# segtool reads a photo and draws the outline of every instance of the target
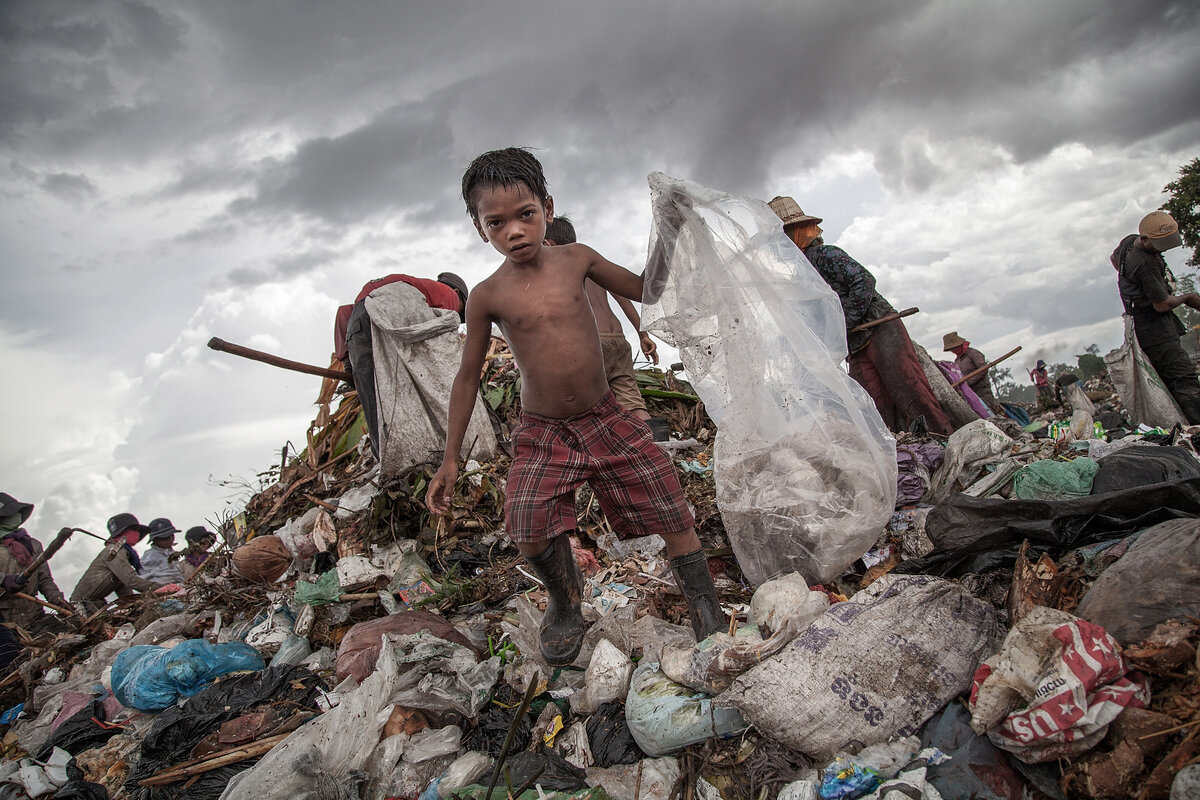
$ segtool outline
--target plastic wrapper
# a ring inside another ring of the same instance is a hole
[[[998,633],[993,606],[974,598],[955,583],[926,576],[896,576],[889,573],[847,601],[833,605],[805,629],[782,652],[744,673],[716,701],[719,706],[736,706],[750,723],[795,750],[819,757],[831,757],[852,742],[867,746],[912,733],[951,699],[969,687],[975,667],[986,654],[993,652]]]
[[[1075,610],[1078,616],[1105,628],[1107,632],[1124,645],[1140,642],[1162,621],[1200,617],[1200,519],[1181,519],[1161,523],[1143,532],[1120,559],[1101,574],[1088,590]]]
[[[1139,673],[1129,673],[1118,644],[1102,628],[1058,610],[1036,606],[1012,628],[999,653],[987,659],[974,674],[970,703],[972,728],[979,734],[986,733],[995,746],[1013,753],[1024,762],[1037,763],[1078,755],[1091,749],[1104,738],[1109,724],[1127,707],[1145,707],[1150,700],[1149,686]]]
[[[654,172],[649,178],[654,216],[642,310],[642,327],[678,349],[690,380],[718,429],[714,448],[716,497],[730,541],[746,578],[755,585],[784,572],[800,572],[816,582],[833,579],[871,547],[893,510],[896,492],[895,443],[867,393],[840,366],[847,353],[845,327],[839,299],[783,232],[779,219],[763,201],[724,194]]]
[[[473,718],[486,703],[500,671],[500,658],[494,657],[479,662],[471,649],[457,642],[451,642],[427,632],[388,637],[398,672],[390,702],[408,709],[418,709],[445,723]]]
[[[308,638],[291,634],[286,637],[271,660],[272,666],[282,666],[298,664],[313,653]]]
[[[112,668],[112,692],[123,705],[143,711],[158,711],[173,705],[180,696],[190,697],[220,676],[241,670],[263,670],[263,658],[251,647],[243,643],[212,644],[200,638],[184,642],[169,650],[154,646],[133,646],[118,654]]]
[[[657,663],[642,662],[634,672],[626,702],[626,722],[633,737],[642,751],[652,756],[666,755],[712,737],[727,738],[741,733],[747,726],[741,715],[735,709],[714,707],[711,697],[676,683],[660,670]]]
[[[600,786],[614,800],[669,800],[673,795],[673,790],[679,778],[681,770],[678,760],[672,757],[647,758],[638,762],[602,768],[597,766],[587,770],[589,784]]]

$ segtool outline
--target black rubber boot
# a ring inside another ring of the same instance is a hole
[[[526,559],[548,592],[549,600],[540,629],[540,651],[544,660],[551,666],[569,666],[580,652],[587,627],[581,612],[582,576],[575,561],[568,535],[562,534],[552,540],[550,544],[541,554]]]
[[[692,553],[670,558],[670,565],[677,584],[686,601],[692,626],[697,642],[718,631],[727,630],[728,621],[718,601],[715,588],[703,549],[699,549]]]

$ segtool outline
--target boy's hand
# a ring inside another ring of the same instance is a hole
[[[441,466],[432,478],[427,490],[426,499],[426,505],[433,514],[440,515],[447,513],[450,509],[450,502],[458,473],[457,463],[451,460],[443,462]]]
[[[643,331],[639,331],[639,337],[641,352],[656,366],[659,362],[656,344],[647,332]]]

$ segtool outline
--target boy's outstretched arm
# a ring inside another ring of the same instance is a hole
[[[492,321],[484,309],[485,299],[473,294],[468,300],[466,311],[467,334],[460,366],[453,383],[450,398],[446,445],[442,463],[427,488],[426,504],[432,513],[440,515],[448,512],[458,473],[458,457],[479,391],[483,363],[488,349]]]
[[[657,346],[646,331],[641,330],[640,316],[632,301],[625,297],[615,296],[616,302],[633,325],[639,336],[640,347],[644,355],[656,365],[658,364]]]
[[[587,277],[619,299],[623,297],[632,300],[641,300],[643,287],[643,277],[606,259],[594,250],[586,245],[579,244],[575,246],[582,250],[588,260],[588,268]]]

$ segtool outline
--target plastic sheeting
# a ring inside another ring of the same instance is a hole
[[[1031,541],[1030,557],[1035,558],[1047,551],[1054,557],[1080,546],[1121,537],[1170,519],[1200,516],[1200,477],[1120,491],[1060,501],[987,499],[958,495],[931,511],[926,520],[926,531],[937,550],[927,557],[903,562],[894,569],[896,573],[936,573],[951,576],[982,572],[999,566],[1012,565],[1023,539]]]
[[[1088,590],[1076,610],[1077,616],[1102,626],[1123,645],[1136,643],[1147,637],[1156,625],[1167,620],[1200,616],[1200,519],[1181,519],[1162,523],[1142,533],[1118,562],[1104,571]]]
[[[364,304],[371,323],[380,437],[381,480],[386,480],[412,464],[440,458],[445,446],[450,390],[462,356],[462,340],[458,333],[459,318],[456,312],[431,308],[419,290],[403,282],[395,282],[378,288],[365,299]],[[497,453],[497,443],[485,403],[476,401],[460,453],[461,458],[489,459]]]
[[[678,349],[689,378],[718,429],[714,450],[716,497],[732,545],[746,578],[755,585],[781,573],[798,571],[815,581],[830,581],[870,548],[894,508],[896,485],[895,443],[868,395],[840,366],[847,353],[844,318],[836,295],[783,232],[779,219],[763,201],[721,193],[655,172],[649,176],[654,217],[643,302],[642,327]]]
[[[1120,347],[1105,355],[1104,359],[1110,376],[1127,412],[1134,423],[1170,428],[1176,423],[1187,425],[1187,421],[1167,388],[1136,341],[1132,315],[1124,315],[1124,342]]]

